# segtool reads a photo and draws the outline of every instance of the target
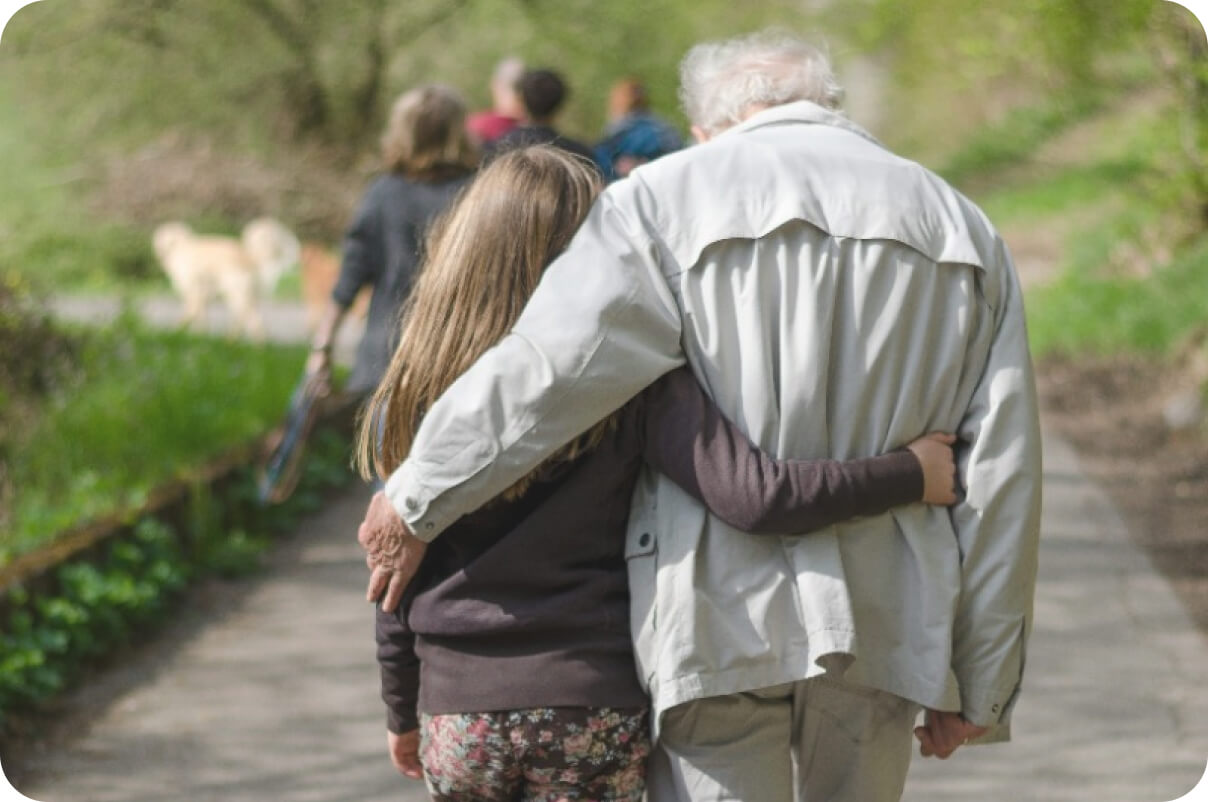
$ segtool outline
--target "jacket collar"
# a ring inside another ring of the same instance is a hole
[[[840,113],[826,109],[810,101],[800,100],[772,107],[758,112],[742,122],[722,132],[719,136],[723,136],[777,125],[799,123],[827,125],[843,129],[853,133],[880,147],[884,147],[879,141],[863,128]]]

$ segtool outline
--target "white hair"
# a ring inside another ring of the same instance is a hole
[[[786,32],[773,29],[726,40],[697,44],[685,56],[680,65],[680,99],[688,119],[707,133],[714,134],[743,120],[753,107],[778,105],[799,100],[807,100],[832,110],[838,109],[843,97],[843,91],[836,78],[827,55],[821,50]]]

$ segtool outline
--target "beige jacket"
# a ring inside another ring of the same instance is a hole
[[[993,727],[984,740],[1005,739],[1023,671],[1036,571],[1041,472],[1038,418],[1019,287],[1006,247],[979,209],[926,169],[892,154],[848,120],[804,101],[768,109],[711,141],[644,166],[606,191],[566,252],[551,267],[512,333],[474,365],[427,414],[410,457],[388,481],[386,494],[414,530],[426,539],[507,487],[555,448],[684,360],[724,411],[761,446],[784,458],[850,458],[884,453],[932,429],[959,432],[958,468],[967,495],[952,509],[915,504],[804,537],[750,537],[723,524],[666,478],[648,472],[633,500],[628,546],[633,630],[641,676],[658,712],[690,699],[763,687],[832,671],[936,709],[961,710],[972,722]]]

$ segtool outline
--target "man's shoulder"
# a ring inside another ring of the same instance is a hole
[[[932,171],[894,153],[870,138],[837,127],[790,123],[724,134],[706,143],[673,153],[635,170],[630,179],[611,189],[619,205],[635,207],[666,241],[682,267],[689,267],[709,245],[726,238],[760,239],[790,222],[803,221],[830,236],[851,239],[884,239],[898,241],[938,262],[958,262],[985,268],[998,259],[998,233],[978,207]]]

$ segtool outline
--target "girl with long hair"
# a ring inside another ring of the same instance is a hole
[[[859,515],[879,514],[900,503],[953,503],[954,468],[949,435],[930,434],[891,454],[860,460],[777,460],[761,451],[718,411],[687,369],[670,372],[620,409],[570,442],[492,502],[459,520],[432,542],[396,613],[377,612],[376,631],[391,758],[402,774],[425,779],[434,800],[641,800],[649,741],[646,697],[635,666],[630,638],[625,555],[630,499],[643,463],[665,473],[731,525],[751,532],[801,534]],[[402,318],[399,346],[364,414],[357,444],[361,472],[386,476],[404,460],[426,409],[479,355],[507,335],[551,260],[565,248],[601,188],[595,167],[548,145],[506,152],[482,171],[430,234],[426,260]]]

